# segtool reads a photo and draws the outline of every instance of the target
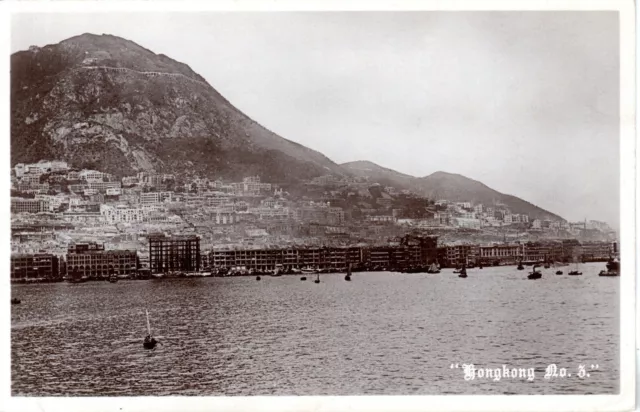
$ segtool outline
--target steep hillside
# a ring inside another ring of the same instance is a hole
[[[11,55],[11,164],[36,161],[46,158],[64,159],[76,166],[98,168],[117,175],[124,175],[144,170],[214,177],[236,178],[252,173],[259,174],[268,181],[293,181],[329,173],[342,175],[342,169],[322,154],[276,135],[255,122],[237,109],[188,66],[161,54],[156,54],[128,40],[108,35],[85,34],[42,48],[35,47]]]
[[[526,214],[533,218],[561,220],[562,218],[517,197],[499,192],[490,188],[482,183],[458,174],[454,174],[443,172],[437,172],[425,177],[419,178],[397,172],[368,161],[358,161],[341,164],[344,169],[357,176],[368,177],[373,181],[394,186],[398,188],[408,189],[435,200],[440,199],[445,199],[453,201],[468,201],[491,205],[497,203],[503,203],[514,213],[521,213]]]

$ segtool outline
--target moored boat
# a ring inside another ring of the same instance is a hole
[[[16,298],[12,298],[11,301],[12,306],[14,304],[20,304],[21,302],[21,300]]]
[[[427,270],[427,273],[432,274],[440,273],[440,269],[438,265],[435,262],[431,264]]]
[[[529,273],[528,278],[529,279],[539,279],[542,277],[542,273],[541,272],[536,270],[536,268],[539,266],[535,265],[533,267],[533,271]]]

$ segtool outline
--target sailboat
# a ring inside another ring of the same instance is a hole
[[[317,274],[317,278],[314,282],[314,283],[319,284],[320,282],[319,275],[319,271]]]
[[[146,349],[154,349],[156,345],[158,342],[152,336],[150,326],[148,311],[146,310],[145,309],[146,314],[146,318],[148,331],[148,335],[146,336],[144,341],[142,346]]]
[[[577,261],[576,262],[575,270],[570,271],[568,274],[569,275],[575,276],[578,275],[582,275],[582,272],[578,271],[579,265]]]
[[[427,269],[427,273],[433,274],[440,273],[440,270],[437,264],[435,262],[430,265],[431,266]]]
[[[345,277],[345,281],[351,281],[351,264],[349,264],[347,268],[347,273]]]

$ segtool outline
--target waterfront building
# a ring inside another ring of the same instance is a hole
[[[591,261],[599,261],[606,260],[614,254],[613,244],[609,242],[586,242],[581,244],[582,254],[582,261],[586,262]]]
[[[151,273],[163,273],[177,271],[200,271],[200,238],[195,235],[178,235],[174,236],[158,235],[153,235],[149,237],[149,256]]]
[[[107,278],[111,275],[127,276],[131,277],[136,275],[138,266],[137,253],[135,250],[105,250],[104,245],[93,242],[83,242],[70,245],[67,252],[67,274],[73,277],[87,277],[93,279]]]
[[[11,267],[10,272],[11,280],[28,279],[39,279],[54,280],[59,278],[59,261],[58,257],[52,254],[47,254],[42,253],[38,254],[11,254]]]
[[[444,262],[440,262],[443,266],[452,267],[460,267],[463,265],[475,264],[478,252],[478,247],[471,245],[466,244],[462,245],[450,245],[444,247],[445,251],[443,258],[444,258]]]
[[[523,245],[524,256],[524,260],[529,261],[535,261],[539,262],[552,260],[554,256],[553,248],[550,244],[546,243],[534,242],[528,242]]]
[[[507,264],[512,264],[524,259],[523,245],[495,245],[491,246],[479,246],[479,259],[481,263],[490,264],[496,261]]]

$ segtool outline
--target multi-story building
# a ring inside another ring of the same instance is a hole
[[[167,201],[171,201],[172,196],[172,192],[149,192],[147,193],[141,193],[140,198],[140,203],[143,205],[147,205],[161,203]]]
[[[164,273],[176,271],[200,271],[200,238],[195,235],[172,236],[160,235],[154,235],[149,237],[149,256],[151,273]]]
[[[68,275],[73,278],[82,277],[93,279],[106,278],[112,275],[134,277],[137,273],[138,262],[136,250],[105,250],[104,245],[93,242],[84,242],[70,245],[67,252],[67,259],[66,266]]]
[[[11,213],[36,213],[45,212],[49,211],[49,200],[45,199],[33,199],[15,198],[11,197]]]
[[[123,205],[113,206],[103,204],[100,207],[100,212],[104,220],[109,223],[118,223],[141,222],[145,219],[145,209],[128,207]]]
[[[90,181],[88,184],[89,188],[97,190],[101,192],[105,192],[110,189],[120,189],[121,187],[121,182],[116,181],[116,182],[91,181]]]
[[[491,246],[480,246],[478,256],[480,263],[487,264],[491,264],[497,261],[504,264],[515,263],[524,259],[524,253],[522,245],[495,245]]]
[[[11,280],[28,279],[39,279],[54,280],[60,278],[59,271],[59,258],[52,254],[11,254]]]
[[[472,245],[452,245],[448,246],[445,246],[444,262],[440,262],[442,266],[455,267],[460,267],[463,265],[468,265],[476,263],[478,248]]]
[[[80,178],[88,182],[101,182],[105,178],[106,174],[102,172],[98,171],[90,170],[83,170],[78,173],[78,174]]]
[[[589,261],[604,261],[613,256],[614,252],[613,248],[613,244],[609,242],[584,242],[581,244],[582,254],[582,261],[588,262]]]
[[[537,262],[548,261],[552,260],[554,255],[554,249],[552,245],[548,243],[532,242],[528,242],[523,245],[524,255],[524,260],[529,261],[533,261]]]

